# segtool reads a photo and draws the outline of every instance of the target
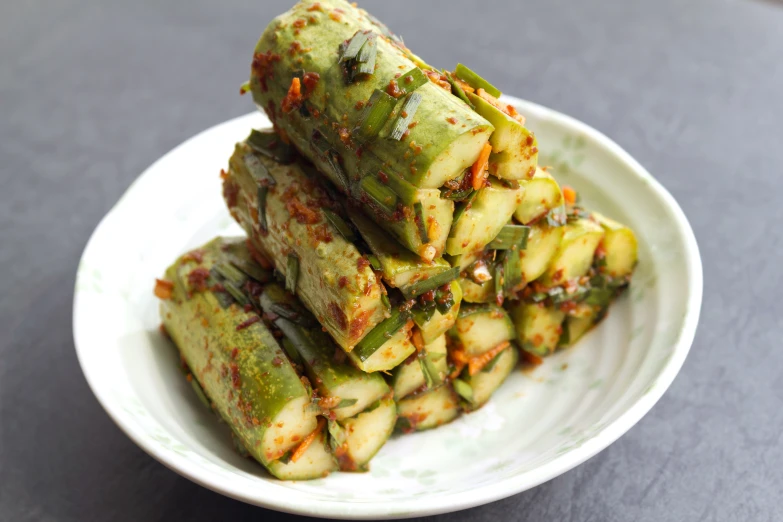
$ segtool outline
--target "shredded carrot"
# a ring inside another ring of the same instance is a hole
[[[479,190],[485,183],[488,175],[487,173],[488,161],[492,148],[490,144],[486,143],[480,153],[478,158],[471,168],[472,180],[472,186],[474,190]]]
[[[318,421],[318,425],[316,429],[308,435],[305,438],[295,450],[291,457],[291,461],[295,462],[305,453],[308,448],[313,442],[320,434],[323,430],[326,424],[326,418],[320,417]]]
[[[421,333],[417,328],[413,333],[412,336],[412,341],[418,352],[421,352],[424,348],[424,344],[423,339]]]
[[[294,77],[287,93],[282,102],[281,107],[284,113],[289,113],[300,105],[303,99],[301,91],[301,82],[298,77]]]
[[[448,376],[452,379],[457,378],[464,368],[464,367],[468,365],[469,359],[465,353],[462,349],[456,349],[449,352],[450,357],[455,365],[455,370]]]
[[[462,90],[467,93],[474,93],[475,89],[468,84],[461,80],[457,78],[455,78],[455,83],[457,83]]]
[[[174,286],[172,282],[164,280],[157,279],[155,280],[154,295],[159,298],[165,300],[171,298],[173,291]]]
[[[543,358],[535,354],[528,352],[525,350],[521,350],[521,355],[524,362],[530,365],[537,366],[543,363]]]
[[[511,344],[507,341],[504,341],[492,349],[478,356],[471,358],[468,364],[469,375],[473,376],[480,371],[498,354],[507,348]]]
[[[572,205],[576,203],[576,199],[577,195],[576,191],[571,187],[567,185],[563,185],[562,190],[563,196],[567,204]]]

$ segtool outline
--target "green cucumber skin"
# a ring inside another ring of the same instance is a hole
[[[451,225],[453,202],[439,198],[438,187],[446,181],[441,174],[432,174],[444,159],[455,162],[460,168],[449,169],[448,177],[456,177],[468,166],[474,162],[493,129],[490,124],[449,93],[429,81],[415,91],[423,96],[408,136],[399,142],[382,136],[361,145],[361,154],[357,154],[357,147],[348,137],[361,119],[361,104],[366,102],[376,88],[384,90],[395,75],[405,73],[415,65],[400,48],[379,35],[375,75],[347,86],[338,62],[338,47],[358,30],[377,29],[361,11],[340,0],[319,3],[323,11],[306,11],[314,2],[302,2],[270,23],[257,45],[255,56],[278,56],[262,71],[251,67],[251,89],[255,103],[268,114],[278,129],[334,183],[360,203],[364,212],[394,236],[406,248],[425,259],[431,260],[442,255]],[[375,207],[356,187],[358,180],[369,174],[375,175],[380,170],[399,176],[420,188],[418,199],[422,201],[429,237],[427,242],[422,242],[410,205],[398,216],[391,216]],[[321,77],[306,102],[319,116],[304,117],[298,109],[285,114],[280,108],[295,72],[300,70],[317,73]],[[314,131],[322,134],[328,147],[338,154],[347,178],[345,182],[312,147]],[[288,51],[295,42],[310,51],[292,55]],[[339,22],[330,18],[335,9],[343,10]],[[470,146],[451,150],[465,140],[470,140]],[[305,27],[294,27],[298,20],[306,20]]]
[[[255,69],[251,74],[251,89],[254,100],[260,109],[267,110],[270,100],[275,108],[274,121],[291,135],[290,118],[281,116],[280,102],[288,91],[294,73],[299,70],[318,73],[321,77],[308,101],[320,111],[322,120],[336,122],[350,130],[357,126],[362,111],[357,102],[366,102],[375,89],[386,91],[389,81],[417,66],[404,52],[385,37],[379,36],[375,72],[371,77],[347,84],[338,63],[340,43],[351,38],[358,30],[371,30],[378,34],[378,28],[368,19],[363,11],[342,0],[325,0],[318,2],[322,9],[309,11],[317,2],[303,1],[271,21],[255,48],[255,54],[272,52],[281,58],[271,65],[270,75],[260,79]],[[442,183],[428,184],[427,176],[433,161],[454,140],[466,133],[486,133],[488,138],[492,128],[488,121],[472,111],[454,96],[429,81],[416,90],[423,98],[414,118],[417,123],[406,140],[400,141],[381,138],[364,146],[363,154],[372,154],[412,184],[425,188],[438,188]],[[423,148],[419,154],[410,153],[412,141]],[[289,52],[297,41],[302,52]],[[358,169],[350,173],[352,178],[362,177]],[[457,124],[447,122],[448,117],[456,118]],[[288,116],[299,113],[293,110]]]
[[[365,373],[347,362],[338,363],[335,359],[336,345],[320,327],[308,328],[296,324],[283,318],[279,318],[274,322],[288,338],[297,337],[298,341],[293,343],[300,357],[305,370],[313,385],[322,397],[339,397],[343,399],[355,399],[356,403],[347,407],[332,409],[338,421],[357,414],[389,392],[389,387],[380,375]],[[271,311],[269,304],[273,302],[282,303],[295,298],[285,292],[283,288],[276,284],[267,284],[261,297],[261,303],[265,311]],[[342,395],[343,390],[357,392],[358,395]]]
[[[341,464],[341,469],[345,471],[366,471],[371,460],[388,440],[393,433],[397,418],[397,407],[393,398],[389,397],[381,399],[377,407],[345,420],[341,423],[346,431],[347,439],[342,449],[346,452],[338,458]],[[357,439],[365,427],[364,424],[370,422],[378,422],[380,430],[371,437],[372,441],[363,443],[370,446],[369,450],[362,451],[360,457],[356,446],[361,443]]]
[[[638,261],[638,246],[636,237],[633,231],[628,227],[599,213],[594,212],[590,215],[600,224],[604,231],[603,246],[605,251],[604,264],[602,272],[614,280],[629,277],[633,271]]]
[[[480,251],[495,238],[500,231],[509,221],[521,201],[524,190],[522,187],[516,188],[503,187],[498,182],[497,186],[484,187],[480,190],[470,206],[452,226],[446,245],[446,252],[452,256],[474,253]]]
[[[450,265],[441,258],[436,259],[431,262],[424,261],[417,255],[407,250],[375,223],[360,212],[353,209],[348,209],[348,215],[373,253],[380,260],[384,281],[390,286],[403,289],[416,281],[434,276],[449,269]]]
[[[262,442],[267,431],[286,405],[296,401],[303,402],[303,409],[309,402],[309,394],[282,350],[270,332],[260,321],[237,331],[239,325],[254,315],[234,304],[223,310],[211,291],[194,292],[189,298],[183,285],[176,283],[173,298],[161,301],[161,314],[165,328],[216,410],[256,460],[268,467],[269,463],[297,444],[287,436],[282,445],[272,447]],[[166,278],[171,281],[182,281],[195,268],[210,268],[218,261],[223,240],[219,238],[202,247],[203,259],[200,263],[183,255],[166,272]],[[315,414],[302,413],[303,423],[295,432],[301,439],[316,428]]]
[[[372,328],[383,320],[388,313],[381,299],[381,284],[369,266],[360,262],[361,255],[354,245],[344,239],[337,229],[328,220],[323,212],[318,212],[318,222],[313,224],[299,222],[290,215],[286,203],[291,194],[285,194],[290,188],[304,205],[308,199],[319,200],[328,197],[302,170],[297,164],[283,166],[259,154],[255,154],[246,144],[240,142],[230,160],[228,176],[223,187],[234,187],[238,192],[233,201],[226,200],[232,215],[246,231],[254,244],[260,248],[282,274],[286,274],[288,254],[294,252],[299,259],[299,275],[297,281],[297,296],[327,330],[334,340],[346,351],[350,351]],[[269,188],[266,198],[266,216],[268,232],[263,232],[253,210],[258,208],[256,182],[245,167],[246,154],[254,154],[277,182]],[[320,240],[324,231],[332,238],[328,242]]]

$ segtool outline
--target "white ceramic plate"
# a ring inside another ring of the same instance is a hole
[[[565,472],[605,448],[634,425],[659,399],[680,369],[694,337],[702,299],[702,270],[697,244],[687,220],[673,198],[636,161],[603,134],[571,118],[531,103],[511,98],[537,135],[544,165],[552,165],[561,182],[575,186],[587,205],[631,226],[639,236],[641,261],[629,291],[612,307],[608,318],[573,349],[554,355],[531,374],[515,372],[484,408],[432,431],[392,438],[373,460],[368,474],[336,473],[324,479],[288,483],[271,478],[261,466],[234,453],[227,430],[200,404],[178,369],[176,352],[159,334],[158,304],[152,293],[153,281],[179,254],[219,234],[239,234],[222,201],[219,174],[235,145],[253,128],[269,124],[263,114],[255,113],[214,126],[177,147],[145,171],[97,227],[85,250],[77,274],[74,309],[74,335],[78,357],[90,387],[111,417],[140,447],[167,466],[203,486],[232,497],[272,509],[315,516],[345,518],[397,518],[450,512],[486,503],[526,490]]]

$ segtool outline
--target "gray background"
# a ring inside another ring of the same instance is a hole
[[[780,4],[746,1],[449,1],[363,1],[431,63],[448,68],[459,61],[472,65],[504,90],[571,114],[611,136],[652,172],[678,199],[695,229],[704,261],[705,289],[702,319],[693,349],[678,379],[653,411],[617,443],[578,468],[529,492],[440,520],[567,520],[571,521],[776,520],[783,518],[783,387],[781,237],[783,182],[783,9]],[[214,494],[167,470],[132,444],[100,408],[83,379],[74,354],[71,327],[71,298],[78,258],[92,230],[137,175],[160,155],[200,130],[251,110],[250,100],[237,96],[237,87],[247,75],[252,46],[268,20],[292,0],[155,2],[14,0],[0,5],[0,520],[122,521],[263,519],[279,516]]]

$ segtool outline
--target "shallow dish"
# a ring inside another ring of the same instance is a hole
[[[227,428],[202,406],[179,370],[176,350],[159,334],[158,304],[152,293],[153,282],[177,255],[218,235],[240,234],[221,198],[219,173],[237,142],[253,128],[269,125],[266,117],[257,112],[217,125],[181,144],[147,169],[99,224],[83,253],[77,276],[74,303],[74,333],[77,355],[90,387],[108,413],[133,441],[163,464],[203,486],[246,502],[291,513],[340,518],[399,518],[449,512],[487,503],[528,489],[569,470],[605,448],[634,425],[659,399],[680,369],[694,337],[702,299],[702,270],[697,244],[685,216],[670,194],[619,146],[594,129],[567,116],[529,102],[508,97],[537,134],[542,153],[541,165],[551,165],[559,181],[576,188],[586,205],[630,225],[638,235],[640,262],[629,291],[612,307],[608,318],[572,349],[555,354],[533,372],[513,374],[485,407],[435,430],[393,438],[373,460],[368,474],[335,473],[324,479],[301,482],[281,482],[269,476],[261,466],[234,453]]]

